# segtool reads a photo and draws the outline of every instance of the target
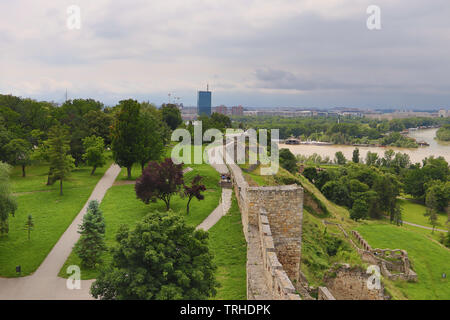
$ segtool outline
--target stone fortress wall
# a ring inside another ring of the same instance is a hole
[[[304,193],[303,187],[296,185],[288,185],[265,187],[250,187],[243,176],[241,168],[236,164],[237,160],[236,143],[234,143],[233,161],[226,161],[232,179],[232,183],[241,213],[244,234],[247,242],[247,299],[252,300],[278,299],[283,300],[301,300],[297,290],[301,290],[303,282],[300,270]],[[384,290],[367,290],[366,285],[368,275],[365,271],[343,266],[336,271],[336,277],[329,278],[326,283],[327,287],[319,287],[317,292],[318,300],[353,299],[360,299],[381,300],[386,298],[383,294]],[[397,278],[413,280],[418,277],[409,267],[409,261],[406,252],[402,250],[378,249],[373,250],[367,242],[357,233],[353,233],[362,249],[355,245],[345,230],[339,224],[338,226],[366,262],[380,265],[382,274],[390,279]],[[223,147],[224,155],[228,156],[227,151],[230,145]],[[392,262],[393,258],[402,263]],[[312,298],[306,293],[305,299]],[[393,275],[390,271],[397,271]]]
[[[301,233],[303,205],[303,188],[296,185],[271,187],[249,187],[242,174],[240,167],[235,164],[228,164],[232,177],[234,189],[241,213],[245,237],[248,243],[247,276],[247,299],[276,299],[299,300],[300,296],[296,292],[294,285],[299,279],[301,248]]]
[[[242,174],[241,167],[228,161],[227,165],[231,174],[233,186],[241,213],[244,232],[247,243],[247,299],[266,299],[297,300],[301,299],[293,285],[299,281],[301,250],[301,240],[303,209],[303,188],[296,185],[269,187],[249,187]]]

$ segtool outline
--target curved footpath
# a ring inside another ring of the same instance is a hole
[[[413,226],[429,230],[433,230],[434,229],[433,228],[425,226],[412,223],[406,221],[402,221],[402,223],[412,226]],[[438,231],[447,233],[449,231],[445,230],[436,228],[434,228],[435,231]]]
[[[67,280],[58,277],[58,273],[71,253],[73,247],[79,238],[78,227],[81,223],[89,202],[93,200],[101,201],[108,190],[113,184],[122,169],[114,163],[106,172],[97,184],[85,205],[55,245],[36,271],[32,275],[19,278],[0,278],[0,299],[21,300],[46,300],[67,299],[72,300],[93,298],[89,295],[89,291],[92,280],[81,281],[81,289],[77,290],[69,290],[66,285]]]
[[[113,164],[106,172],[97,184],[85,205],[52,249],[40,266],[32,275],[19,278],[0,278],[0,300],[82,300],[93,299],[89,292],[90,287],[94,280],[81,280],[81,289],[70,290],[66,287],[69,280],[58,277],[58,273],[71,253],[73,247],[79,238],[78,227],[81,223],[89,202],[95,200],[101,202],[107,191],[114,183],[121,170],[118,165]],[[218,206],[196,229],[201,229],[208,230],[216,223],[227,213],[231,206],[232,189],[223,189],[221,201]],[[228,173],[227,165],[219,164],[210,164],[221,174]],[[214,154],[216,150],[212,149],[210,155]]]
[[[232,193],[232,189],[222,189],[222,194],[221,201],[216,209],[199,225],[198,225],[196,229],[202,229],[206,231],[208,230],[218,222],[222,216],[226,215],[229,210],[231,206]],[[209,164],[217,171],[221,174],[225,174],[229,173],[227,166],[223,163],[222,151],[221,153],[220,147],[210,149],[208,153]]]

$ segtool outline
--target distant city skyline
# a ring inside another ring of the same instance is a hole
[[[63,103],[67,89],[69,98],[92,98],[113,106],[120,100],[129,98],[161,104],[169,102],[168,93],[172,93],[186,106],[196,106],[197,91],[209,84],[213,95],[212,106],[226,105],[262,108],[290,107],[319,108],[346,107],[378,109],[436,110],[450,107],[450,43],[448,38],[450,27],[450,1],[434,0],[432,6],[422,0],[378,0],[376,4],[381,10],[382,29],[370,31],[366,26],[367,7],[374,3],[370,0],[313,1],[309,0],[213,1],[190,0],[154,1],[134,0],[122,1],[100,0],[96,1],[78,0],[76,5],[80,7],[81,27],[72,31],[67,27],[68,9],[73,1],[18,0],[0,2],[0,93]]]

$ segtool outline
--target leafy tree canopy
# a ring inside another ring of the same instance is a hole
[[[107,300],[123,300],[127,299],[140,300],[175,300],[179,299],[194,300],[206,299],[215,295],[218,284],[215,278],[216,267],[213,262],[213,257],[208,248],[208,234],[201,230],[195,231],[193,227],[188,227],[182,217],[169,211],[164,213],[156,212],[151,213],[138,223],[134,230],[129,230],[127,226],[122,226],[116,236],[118,244],[112,250],[113,258],[111,264],[101,272],[91,288],[91,292],[94,297]]]

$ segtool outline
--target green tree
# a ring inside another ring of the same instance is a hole
[[[35,230],[34,229],[34,223],[32,215],[28,215],[27,222],[25,224],[25,230],[27,231],[28,235],[28,240],[30,240],[31,236],[31,231]]]
[[[70,154],[69,156],[70,146],[70,136],[68,130],[60,125],[58,125],[51,128],[49,134],[49,138],[47,142],[48,147],[46,152],[48,153],[48,158],[50,166],[50,174],[53,181],[58,180],[60,181],[60,195],[63,195],[63,180],[66,180],[74,167],[74,160]]]
[[[378,159],[378,154],[376,152],[372,152],[368,151],[366,155],[366,159],[365,161],[366,165],[371,166],[376,166],[378,163],[379,157]]]
[[[350,211],[350,218],[356,221],[366,218],[367,214],[367,209],[368,205],[366,201],[362,199],[359,199],[355,200],[352,207]]]
[[[8,221],[9,215],[15,216],[14,215],[17,208],[17,204],[11,193],[10,186],[9,176],[11,167],[5,163],[0,162],[0,235],[7,234],[9,231],[9,226]]]
[[[384,156],[381,160],[383,166],[388,168],[391,167],[393,159],[393,158],[395,155],[395,151],[394,151],[391,149],[385,151]]]
[[[220,124],[217,129],[220,129],[219,126],[222,128],[231,128],[232,126],[232,122],[230,118],[226,115],[214,112],[211,116],[211,118],[215,123]]]
[[[112,145],[113,158],[119,166],[127,168],[127,175],[128,179],[131,179],[131,169],[134,163],[139,162],[139,156],[142,150],[141,138],[143,139],[141,127],[142,123],[140,120],[140,105],[137,101],[129,99],[120,101],[118,106],[116,106],[117,109],[113,123],[112,130]]]
[[[113,118],[112,114],[103,111],[95,110],[90,110],[88,113],[84,114],[83,119],[87,128],[86,136],[97,136],[103,138],[105,146],[109,146],[111,143],[111,137],[110,128],[112,124]]]
[[[171,139],[171,130],[165,121],[163,120],[162,111],[161,109],[157,109],[155,105],[148,102],[141,102],[141,113],[146,113],[152,116],[157,120],[155,124],[153,125],[155,125],[164,145],[166,145],[170,143]]]
[[[182,120],[181,113],[179,109],[176,105],[172,104],[163,104],[161,108],[163,121],[167,123],[167,124],[171,130],[175,130],[180,124],[181,126]]]
[[[311,166],[312,167],[306,167],[303,172],[302,174],[306,177],[309,181],[314,183],[317,180],[318,176],[317,170],[316,168]]]
[[[2,119],[0,115],[0,161],[4,162],[8,162],[8,153],[5,149],[5,147],[13,138],[13,134],[8,130],[6,128],[2,123]]]
[[[339,165],[344,165],[347,161],[347,160],[344,155],[341,151],[339,151],[335,153],[335,163]]]
[[[375,191],[371,190],[368,191],[360,194],[359,197],[364,200],[367,205],[367,216],[371,218],[375,218],[375,219],[379,218],[382,214],[379,201],[378,200],[378,195]]]
[[[27,172],[25,170],[26,166],[30,165],[31,161],[30,157],[31,155],[31,146],[29,142],[23,139],[12,139],[4,148],[8,159],[8,163],[12,165],[20,165],[22,168],[22,176],[25,177]]]
[[[113,259],[109,266],[103,269],[91,287],[91,293],[96,299],[111,300],[200,300],[215,296],[218,283],[215,278],[216,267],[208,247],[208,234],[202,230],[196,230],[186,225],[184,218],[171,212],[154,212],[147,215],[131,232],[127,226],[121,226],[116,236],[118,244],[112,250]]]
[[[403,181],[404,191],[409,194],[416,198],[423,199],[425,192],[425,188],[424,186],[427,180],[425,173],[421,168],[414,167],[406,171]]]
[[[100,123],[94,124],[92,122],[91,115],[87,116],[91,111],[102,112],[103,104],[92,99],[75,99],[66,101],[61,107],[56,110],[55,114],[60,123],[67,126],[70,130],[70,154],[75,160],[75,165],[78,166],[82,161],[83,155],[85,151],[83,147],[83,139],[87,136],[92,135],[92,132],[97,130],[99,126],[103,126],[107,123],[101,124]],[[107,122],[107,120],[103,118],[99,118],[98,120]],[[94,128],[89,126],[94,125]]]
[[[433,180],[447,181],[449,177],[450,173],[449,165],[444,157],[440,156],[436,158],[432,156],[423,160],[423,167],[422,169],[428,181]]]
[[[297,159],[292,153],[289,149],[284,148],[279,150],[279,158],[280,166],[288,171],[292,173],[296,173],[298,169],[297,163]]]
[[[440,181],[445,182],[449,180],[450,170],[447,161],[442,157],[435,158],[433,156],[424,159],[422,168],[420,168],[420,165],[411,165],[404,175],[403,183],[405,192],[410,194],[418,199],[425,200],[426,192],[427,188],[430,184],[430,181]]]
[[[428,217],[429,222],[432,226],[432,232],[433,234],[436,226],[437,226],[438,222],[438,218],[437,213],[435,209],[433,209],[432,204],[429,208],[428,206],[424,215]]]
[[[442,126],[436,133],[437,140],[438,139],[442,141],[450,141],[450,124],[449,124]]]
[[[90,175],[94,175],[95,171],[96,171],[97,167],[102,167],[106,164],[106,160],[104,155],[104,151],[105,147],[103,138],[98,136],[91,136],[83,139],[83,145],[85,150],[85,154],[83,156],[83,160],[86,161],[87,165],[94,167],[93,168]]]
[[[378,202],[381,210],[386,213],[389,214],[391,222],[393,222],[396,214],[398,213],[396,210],[396,200],[400,193],[400,183],[395,175],[387,173],[378,175],[375,180],[372,189],[377,193],[378,197]]]
[[[83,266],[90,268],[94,268],[96,264],[101,262],[101,255],[106,249],[104,238],[105,232],[105,224],[103,214],[99,207],[99,203],[95,200],[89,202],[86,214],[84,215],[82,224],[79,226],[80,230],[78,231],[81,235],[74,248],[75,253],[79,256],[82,261]]]
[[[397,203],[396,202],[392,209],[391,218],[391,222],[397,224],[395,225],[399,226],[403,224],[402,218],[402,214],[403,208]]]
[[[348,188],[347,188],[346,184],[336,180],[331,180],[324,184],[324,185],[321,190],[322,193],[330,200],[340,205],[350,206],[351,205],[351,201]]]
[[[160,160],[163,154],[164,148],[164,142],[162,136],[163,132],[161,132],[162,126],[158,123],[159,119],[147,112],[142,112],[140,116],[140,126],[141,134],[138,134],[143,138],[139,141],[140,147],[140,151],[138,155],[138,162],[140,163],[142,171],[143,172],[146,165],[150,161],[156,161]]]
[[[355,163],[359,163],[360,155],[359,149],[357,148],[355,148],[353,152],[352,161]]]
[[[449,226],[447,234],[445,238],[444,243],[445,246],[450,248],[450,228]]]
[[[441,212],[445,211],[449,204],[450,198],[450,181],[445,182],[445,183],[439,180],[432,180],[426,184],[426,193],[425,202],[428,207],[432,207],[436,211]]]
[[[75,160],[75,165],[79,165],[83,159],[83,155],[85,151],[83,147],[83,139],[92,134],[93,128],[88,126],[93,124],[87,120],[91,120],[90,116],[84,117],[92,111],[102,112],[103,106],[101,102],[90,99],[75,99],[66,101],[56,112],[56,117],[60,123],[70,128],[70,154]],[[97,123],[96,126],[102,126],[106,124]],[[104,119],[97,119],[103,122]]]

